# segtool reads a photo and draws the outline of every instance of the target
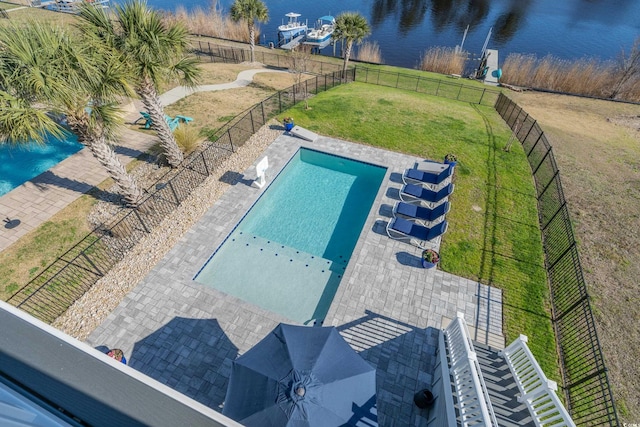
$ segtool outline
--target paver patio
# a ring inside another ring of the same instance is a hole
[[[355,350],[377,369],[377,408],[371,409],[371,418],[377,414],[379,424],[386,426],[425,425],[427,412],[417,408],[412,401],[415,390],[430,386],[439,329],[459,312],[464,313],[476,340],[493,344],[502,337],[501,291],[435,269],[429,270],[420,267],[421,249],[388,237],[384,229],[401,186],[400,173],[423,159],[324,137],[311,143],[283,134],[263,153],[269,157],[268,183],[274,178],[299,147],[302,146],[388,167],[387,172],[324,323],[336,327]],[[130,366],[211,407],[221,409],[233,360],[257,343],[280,322],[294,323],[288,319],[196,282],[192,279],[264,190],[251,187],[249,182],[255,178],[255,167],[238,173],[237,181],[181,239],[152,271],[86,340],[92,346],[118,347],[124,350]],[[454,192],[451,209],[456,209]]]

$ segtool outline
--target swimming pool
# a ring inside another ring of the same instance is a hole
[[[194,278],[198,282],[229,294],[300,323],[324,319],[338,287],[386,172],[386,168],[308,149],[301,148],[295,155]]]
[[[21,146],[10,146],[6,144],[0,144],[0,196],[5,194],[49,169],[68,157],[77,152],[82,148],[75,135],[68,132],[62,140],[48,134],[45,138],[45,142],[41,145],[33,143]]]

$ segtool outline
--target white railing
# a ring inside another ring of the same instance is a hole
[[[490,402],[487,389],[481,374],[480,369],[463,314],[459,313],[444,331],[448,346],[449,364],[454,383],[461,423],[462,427],[471,426],[498,426],[497,421]]]
[[[525,403],[533,417],[536,426],[552,427],[561,427],[566,426],[575,427],[575,424],[556,394],[557,383],[547,379],[528,347],[526,343],[528,339],[526,335],[521,336],[499,353],[505,360],[514,377],[521,394],[517,401]]]
[[[448,365],[446,345],[444,339],[444,334],[440,332],[438,335],[438,349],[436,357],[436,364],[434,368],[433,380],[431,386],[436,399],[434,407],[429,412],[426,427],[458,427],[456,417],[453,396],[451,392],[450,370]]]

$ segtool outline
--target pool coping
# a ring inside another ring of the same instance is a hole
[[[384,228],[391,215],[391,207],[396,200],[403,170],[424,159],[322,136],[312,143],[287,135],[282,135],[274,141],[234,185],[229,188],[87,339],[90,345],[123,348],[132,367],[211,407],[219,409],[223,401],[232,361],[254,345],[281,322],[294,323],[290,320],[193,281],[195,274],[223,241],[264,190],[250,186],[255,177],[255,166],[265,155],[269,157],[268,184],[301,146],[386,167],[387,171],[327,315],[324,325],[337,327],[348,342],[367,360],[378,367],[378,415],[381,420],[397,420],[398,425],[413,425],[425,416],[415,409],[411,400],[416,384],[430,384],[438,331],[444,322],[462,312],[477,332],[474,338],[483,341],[483,335],[502,335],[501,294],[499,290],[434,269],[429,270],[419,267],[420,249],[387,236]],[[205,334],[201,322],[214,328]]]

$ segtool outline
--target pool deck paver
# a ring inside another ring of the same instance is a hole
[[[269,184],[301,145],[310,148],[389,167],[324,323],[336,327],[355,350],[377,369],[377,406],[366,415],[384,426],[425,426],[427,413],[413,405],[413,393],[431,384],[439,329],[461,311],[479,341],[502,336],[501,294],[499,290],[434,269],[428,270],[420,267],[420,249],[387,236],[384,228],[401,185],[400,173],[420,159],[402,154],[324,137],[308,142],[283,134],[265,150],[270,166],[266,173]],[[123,348],[131,367],[144,373],[214,409],[222,408],[233,359],[251,348],[281,322],[294,323],[286,318],[194,281],[195,275],[257,199],[264,191],[248,185],[255,177],[255,167],[261,155],[250,169],[244,172],[230,189],[226,191],[92,334],[87,339],[88,345]],[[455,192],[451,206],[455,210]]]

